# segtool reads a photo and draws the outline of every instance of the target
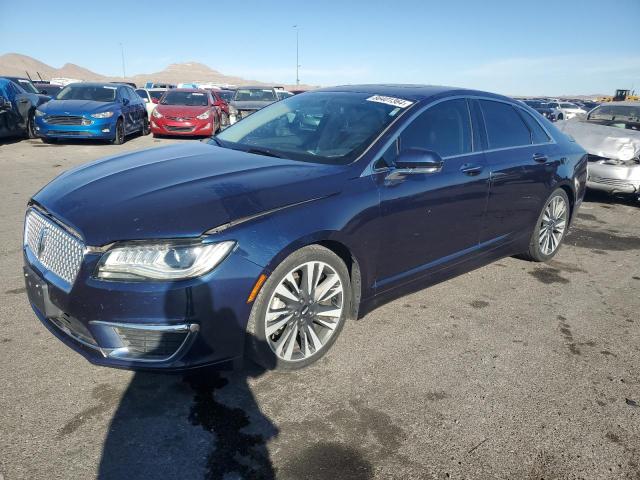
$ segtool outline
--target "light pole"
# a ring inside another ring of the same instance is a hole
[[[299,32],[298,25],[294,25],[293,28],[295,29],[296,33],[296,85],[300,85],[299,72],[299,66],[300,68],[299,59]]]
[[[125,61],[123,45],[124,44],[120,43],[121,51],[122,66],[123,80],[127,79],[126,78],[125,65]]]

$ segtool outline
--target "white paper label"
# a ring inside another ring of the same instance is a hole
[[[376,102],[390,105],[402,108],[405,108],[413,104],[414,102],[403,99],[392,97],[379,95],[375,95],[365,99],[368,101]]]

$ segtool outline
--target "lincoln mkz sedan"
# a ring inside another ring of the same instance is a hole
[[[543,262],[555,256],[585,192],[587,158],[582,148],[532,109],[507,97],[476,91],[430,86],[366,86],[335,87],[290,97],[258,111],[209,140],[128,153],[87,164],[65,172],[32,197],[26,213],[24,236],[24,271],[29,299],[38,318],[55,336],[96,364],[123,368],[180,370],[207,365],[237,364],[245,355],[264,365],[285,370],[299,368],[318,360],[332,346],[347,319],[361,317],[383,303],[507,256],[522,255]]]

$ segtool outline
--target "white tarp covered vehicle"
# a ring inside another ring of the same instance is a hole
[[[635,194],[640,195],[640,103],[626,102],[613,102],[596,108],[585,117],[556,123],[557,128],[574,138],[589,154],[587,188],[605,191],[614,194]]]

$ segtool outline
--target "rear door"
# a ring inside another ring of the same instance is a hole
[[[380,251],[378,257],[377,288],[380,293],[393,285],[444,267],[463,256],[471,254],[477,249],[488,189],[488,173],[481,148],[475,141],[467,102],[463,97],[440,102],[430,107],[414,119],[400,134],[397,140],[374,166],[374,178],[379,187],[381,207]],[[435,151],[443,158],[444,164],[439,172],[427,174],[411,174],[400,180],[389,181],[394,171],[393,163],[399,151],[415,147]]]
[[[125,122],[125,128],[127,135],[136,129],[135,114],[135,107],[130,96],[127,87],[121,87],[118,89],[121,99],[122,111]]]
[[[481,99],[476,101],[481,113],[485,128],[487,145],[486,158],[490,175],[490,185],[486,216],[480,242],[493,241],[508,242],[523,234],[529,235],[540,212],[541,205],[548,195],[560,159],[555,153],[555,144],[539,122],[524,109],[507,102]]]

